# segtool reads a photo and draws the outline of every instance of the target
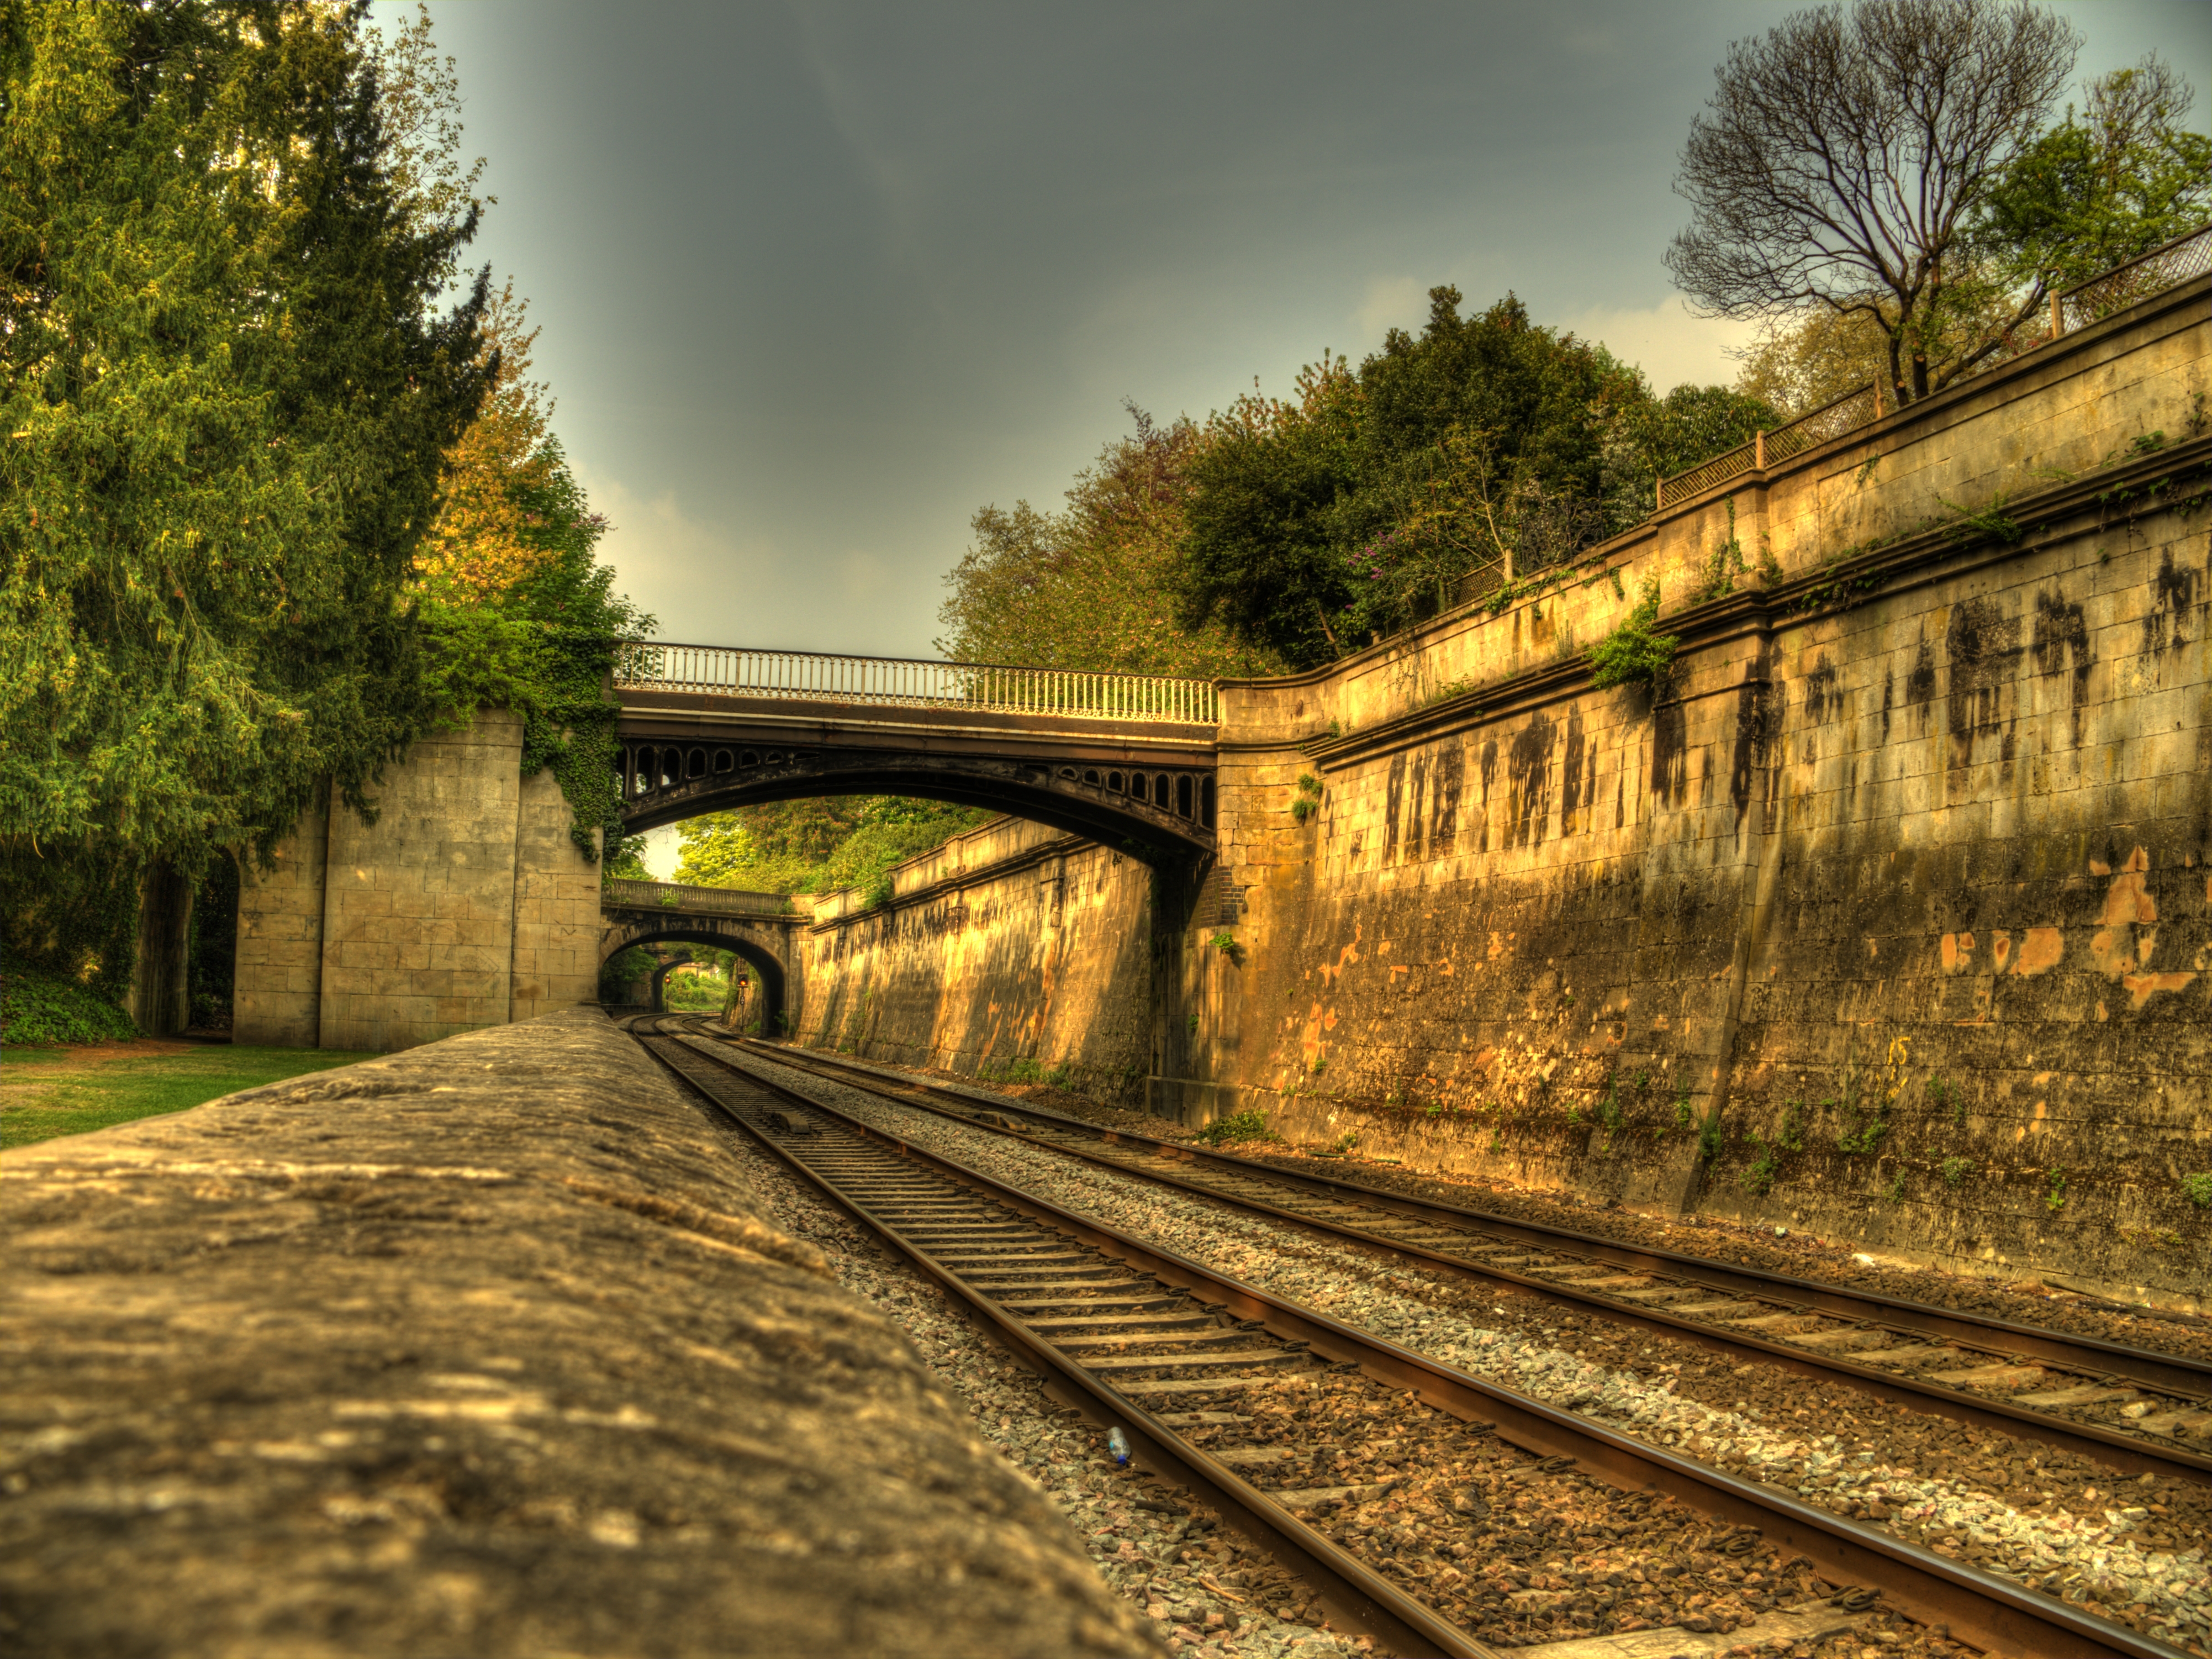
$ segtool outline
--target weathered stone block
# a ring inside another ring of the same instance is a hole
[[[65,1423],[26,1467],[32,1482],[0,1510],[0,1573],[16,1647],[62,1659],[148,1651],[514,1656],[629,1650],[672,1656],[729,1653],[1140,1654],[1152,1650],[1133,1609],[1105,1589],[1042,1495],[991,1453],[895,1325],[836,1286],[815,1253],[760,1218],[743,1165],[641,1054],[595,1014],[569,1013],[231,1097],[189,1112],[0,1155],[9,1277],[0,1296],[9,1408],[17,1421]],[[619,1121],[625,1157],[603,1153],[593,1120]]]

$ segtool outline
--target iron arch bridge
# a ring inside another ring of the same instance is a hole
[[[629,946],[662,942],[708,946],[734,953],[757,971],[762,988],[763,1035],[775,1036],[785,1016],[797,1019],[796,997],[804,980],[796,934],[811,918],[798,911],[784,896],[617,878],[605,884],[602,895],[602,924],[598,957],[600,966]]]
[[[1218,690],[1207,681],[629,641],[620,651],[614,688],[620,702],[621,789],[625,828],[632,833],[728,807],[807,796],[885,793],[921,797],[1004,811],[1164,861],[1212,854],[1215,848]]]

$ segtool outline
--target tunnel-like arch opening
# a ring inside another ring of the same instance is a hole
[[[631,751],[623,809],[624,830],[635,834],[711,812],[799,799],[865,795],[899,796],[987,809],[1041,823],[1165,866],[1212,853],[1216,823],[1216,781],[1210,766],[1154,771],[1091,766],[1062,766],[926,755],[861,757],[842,753],[733,755],[725,768],[720,755],[702,755],[696,772],[673,747],[638,746]]]
[[[618,950],[609,954],[609,960],[621,950],[656,944],[683,943],[732,953],[753,969],[760,982],[760,1032],[766,1037],[782,1036],[787,1005],[784,967],[773,953],[748,939],[702,927],[673,923],[623,939]],[[659,964],[653,974],[652,1006],[656,1012],[663,1010],[665,979],[678,963]]]

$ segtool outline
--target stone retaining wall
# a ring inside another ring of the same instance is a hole
[[[1585,561],[1319,672],[1224,688],[1218,865],[1194,894],[1169,878],[1092,884],[1081,949],[1047,930],[1043,901],[969,864],[966,890],[840,933],[810,970],[810,994],[855,1022],[817,1021],[811,1039],[896,1058],[975,1052],[1042,1006],[1040,982],[1109,983],[1134,939],[1152,939],[1152,1103],[1188,1123],[1255,1109],[1285,1138],[1606,1196],[1662,1212],[1695,1210],[1813,1230],[1917,1260],[2203,1308],[2212,1276],[2212,1217],[2183,1188],[2212,1165],[2212,283],[2203,277],[1855,432],[1681,502]],[[1681,651],[1661,684],[1594,690],[1584,653],[1627,617],[1650,584]],[[1071,1023],[1035,1046],[1047,1060],[1073,1050]]]
[[[629,1038],[595,1012],[576,1011],[453,1038],[399,1055],[236,1095],[185,1113],[0,1154],[0,1626],[8,1651],[69,1659],[172,1653],[538,1659],[544,1655],[1139,1654],[1152,1650],[1133,1610],[1111,1597],[1043,1495],[989,1451],[896,1327],[828,1279],[815,1249],[767,1224],[719,1132]]]
[[[1069,1085],[1124,1103],[1140,1103],[1157,1048],[1152,989],[1153,875],[1136,859],[1032,823],[1004,817],[896,867],[890,902],[871,910],[858,890],[827,894],[815,903],[815,925],[801,935],[806,988],[797,1035],[801,1042],[891,1061],[994,1075],[1062,1068]]]

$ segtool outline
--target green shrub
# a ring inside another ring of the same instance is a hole
[[[1247,1140],[1275,1139],[1267,1127],[1264,1114],[1257,1109],[1248,1109],[1214,1121],[1200,1130],[1194,1139],[1209,1145],[1217,1146]]]
[[[1595,689],[1603,690],[1630,684],[1652,684],[1667,672],[1680,643],[1679,635],[1656,634],[1652,630],[1658,617],[1660,593],[1656,580],[1644,583],[1644,598],[1613,630],[1593,646],[1588,654]]]
[[[4,1018],[4,1042],[8,1044],[47,1046],[131,1039],[138,1034],[131,1020],[120,1008],[66,977],[24,966],[19,959],[0,958],[0,971],[6,978],[4,997],[0,997],[0,1018]]]
[[[1773,1145],[1761,1140],[1753,1131],[1750,1139],[1762,1149],[1760,1157],[1739,1174],[1738,1185],[1743,1191],[1756,1196],[1764,1196],[1771,1189],[1778,1172],[1778,1163]]]
[[[2212,1173],[2183,1175],[2179,1183],[2184,1194],[2198,1208],[2212,1207]]]

